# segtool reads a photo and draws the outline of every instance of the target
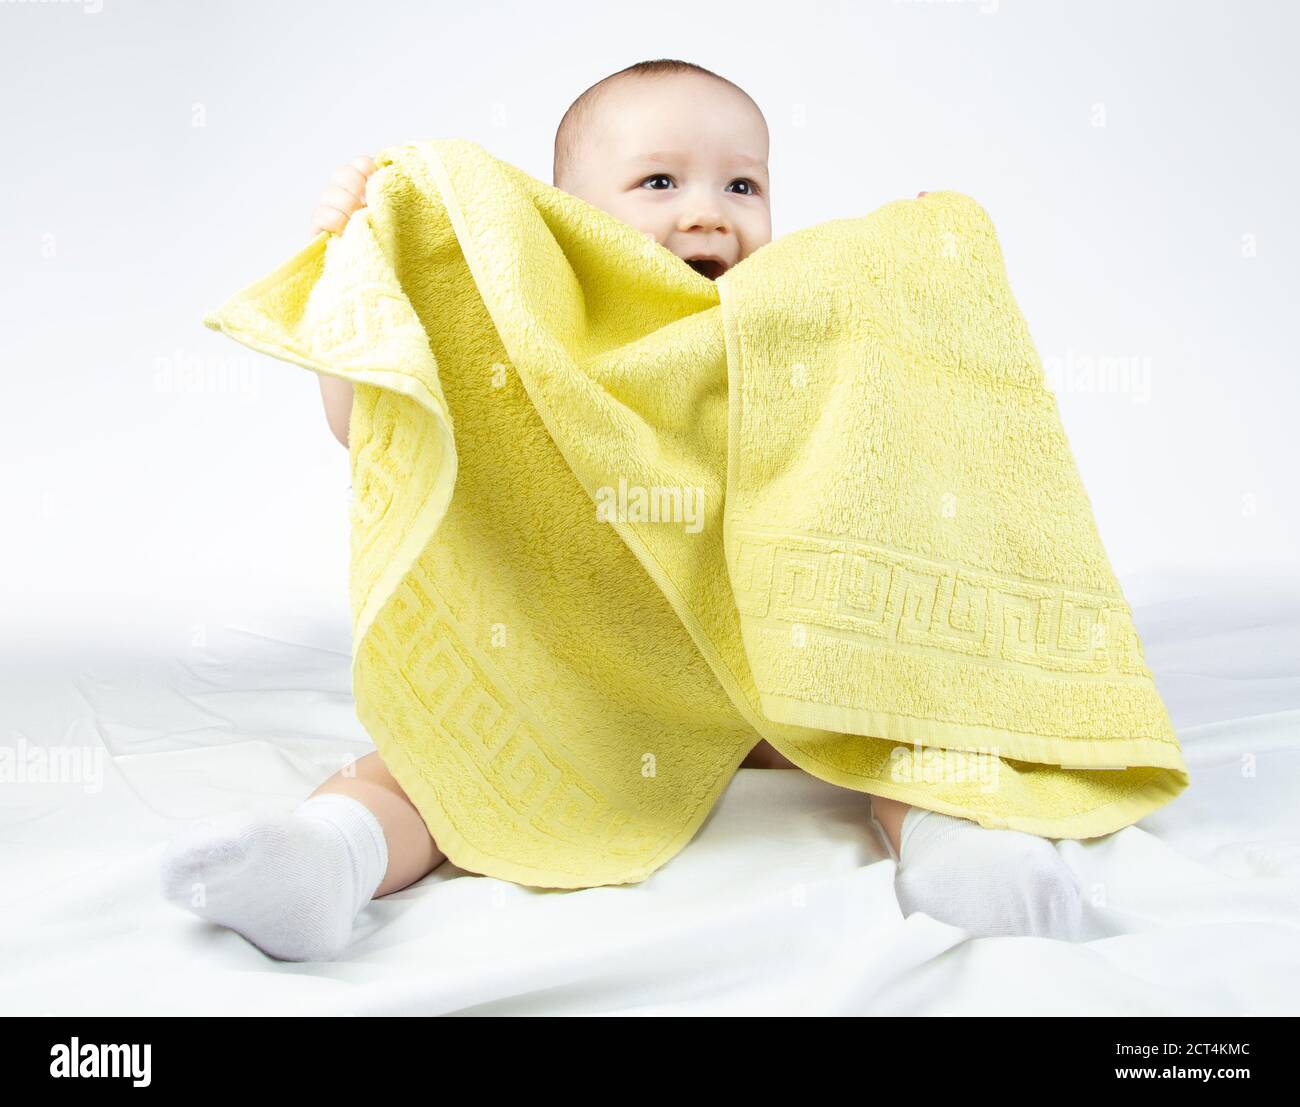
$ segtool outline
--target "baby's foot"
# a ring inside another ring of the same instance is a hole
[[[984,828],[975,822],[913,807],[905,816],[900,833],[899,868],[894,884],[904,915],[919,911],[979,936],[1039,936],[1079,942],[1089,936],[1083,894],[1073,874],[1048,839],[1013,830]]]
[[[293,961],[333,960],[349,942],[355,917],[372,896],[387,870],[387,848],[381,825],[370,810],[350,796],[328,793],[311,797],[290,814],[264,815],[238,811],[191,827],[170,843],[161,858],[161,886],[164,897],[201,918],[232,928],[272,957]]]

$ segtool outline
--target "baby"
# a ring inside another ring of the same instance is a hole
[[[645,233],[713,280],[771,240],[769,137],[765,118],[750,96],[726,79],[690,63],[660,59],[631,66],[591,86],[567,111],[556,132],[553,183]],[[163,895],[203,918],[230,927],[276,959],[333,960],[348,946],[356,916],[367,902],[417,882],[445,860],[424,821],[375,752],[361,758],[326,781],[291,813],[273,816],[239,812],[192,827],[169,845],[161,863]],[[898,866],[895,886],[904,915],[918,910],[982,936],[1035,935],[1080,939],[1084,908],[1076,881],[1050,841],[1017,831],[985,829],[971,822],[873,795],[870,816]],[[315,214],[312,232],[341,232],[351,214],[363,206],[366,179],[377,167],[366,157],[335,172]],[[320,382],[328,423],[336,437],[347,446],[352,397],[351,383],[322,373]],[[759,741],[741,767],[797,768],[765,741]]]

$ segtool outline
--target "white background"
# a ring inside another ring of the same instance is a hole
[[[229,603],[286,616],[319,611],[346,636],[347,454],[327,430],[315,377],[202,328],[202,314],[306,244],[311,210],[333,167],[359,153],[426,137],[466,137],[549,182],[554,129],[568,104],[596,79],[641,59],[674,56],[706,66],[746,87],[769,118],[776,235],[922,191],[956,188],[982,203],[998,228],[1014,292],[1044,359],[1112,562],[1132,596],[1144,573],[1196,568],[1239,579],[1293,564],[1299,544],[1296,338],[1297,275],[1296,8],[1281,2],[958,2],[561,4],[0,2],[0,152],[0,256],[4,362],[0,603],[6,648],[66,650],[90,638],[114,641],[146,628],[180,638]],[[1063,374],[1096,358],[1128,359],[1138,374],[1118,387],[1087,386]]]
[[[1300,598],[1296,356],[1296,18],[1289,4],[967,2],[527,4],[0,2],[0,340],[4,357],[0,454],[0,747],[93,757],[93,779],[0,781],[0,1014],[870,1013],[879,1015],[1294,1014],[1300,978],[1295,909],[1300,896]],[[273,962],[235,932],[196,919],[158,895],[162,843],[197,818],[235,810],[290,811],[317,783],[371,748],[349,688],[347,454],[327,430],[315,377],[202,328],[202,314],[306,245],[313,203],[333,168],[358,153],[420,138],[466,137],[548,181],[554,127],[571,100],[603,75],[656,56],[693,60],[742,84],[768,114],[777,235],[945,187],[972,195],[994,218],[1016,296],[1044,359],[1102,532],[1187,758],[1193,787],[1134,827],[1057,848],[1118,932],[1085,945],[1024,939],[976,940],[919,912],[903,918],[891,889],[895,870],[867,822],[866,796],[800,773],[741,770],[692,844],[640,887],[553,894],[467,874],[447,861],[424,880],[367,905],[345,961],[312,966]],[[1088,388],[1061,374],[1091,358],[1131,359],[1139,369],[1124,388]]]

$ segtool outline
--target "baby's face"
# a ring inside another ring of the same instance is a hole
[[[747,98],[722,83],[695,73],[664,78],[629,80],[612,88],[589,127],[569,191],[647,234],[683,260],[702,259],[692,266],[712,280],[771,240],[767,126],[761,114]]]

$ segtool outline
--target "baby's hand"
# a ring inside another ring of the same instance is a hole
[[[366,205],[365,190],[368,177],[375,172],[377,167],[370,157],[362,156],[353,159],[349,164],[338,169],[331,177],[331,183],[321,195],[312,222],[312,233],[313,237],[324,231],[340,234],[352,214]]]

